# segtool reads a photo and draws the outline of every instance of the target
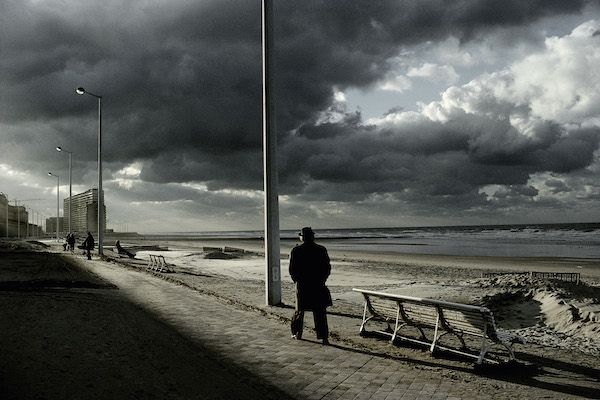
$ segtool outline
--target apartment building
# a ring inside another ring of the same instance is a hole
[[[63,204],[64,208],[63,209],[65,225],[65,231],[67,231],[69,226],[69,207],[72,200],[72,208],[71,212],[72,216],[72,232],[82,234],[89,232],[98,232],[98,189],[89,189],[88,191],[72,196],[72,198],[65,198]],[[106,227],[106,207],[103,205],[104,226]]]

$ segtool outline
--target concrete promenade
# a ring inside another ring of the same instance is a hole
[[[6,355],[0,363],[0,398],[9,399],[123,398],[254,399],[482,399],[586,398],[572,395],[563,387],[525,385],[492,377],[494,390],[483,391],[477,383],[443,374],[434,366],[416,364],[354,349],[334,341],[329,347],[312,340],[292,341],[287,323],[263,316],[256,312],[242,309],[215,298],[164,280],[145,272],[94,259],[84,263],[89,270],[115,287],[105,284],[63,289],[5,288],[0,292],[0,321],[4,343],[0,349]],[[3,276],[3,267],[0,271],[0,282],[7,281]]]

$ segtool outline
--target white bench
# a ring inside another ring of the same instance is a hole
[[[396,339],[400,339],[429,346],[431,353],[437,349],[449,351],[478,359],[476,364],[481,364],[484,360],[492,362],[497,361],[485,358],[486,353],[494,347],[502,347],[507,351],[510,360],[515,360],[512,344],[516,343],[525,344],[525,340],[518,335],[506,332],[499,331],[496,327],[493,315],[489,308],[457,303],[377,292],[355,288],[353,290],[362,294],[364,298],[364,308],[363,319],[360,329],[361,336],[367,333],[365,327],[369,321],[379,321],[387,324],[387,329],[374,331],[375,332],[391,336],[392,344]],[[440,338],[449,333],[458,338],[463,347],[458,349],[440,344]],[[476,337],[481,341],[481,347],[478,353],[469,352],[464,339],[464,335]],[[402,329],[409,326],[418,329],[422,337],[417,338],[399,335]],[[424,328],[434,329],[433,338],[428,339],[424,332]]]
[[[150,258],[149,263],[146,269],[155,270],[158,272],[175,272],[173,268],[165,262],[164,256],[160,255],[154,255],[150,254],[149,256]]]

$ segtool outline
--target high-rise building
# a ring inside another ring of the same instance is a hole
[[[82,234],[88,232],[98,232],[98,189],[90,189],[87,191],[64,199],[63,210],[66,230],[68,230],[69,224],[69,207],[72,198],[72,208],[71,212],[72,216],[72,228],[73,232]],[[104,214],[103,212],[104,220],[103,224],[106,228],[106,208],[103,203]]]

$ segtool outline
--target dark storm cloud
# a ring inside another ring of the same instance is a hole
[[[550,188],[552,188],[552,192],[555,194],[563,192],[570,192],[572,189],[569,188],[563,181],[555,179],[550,179],[545,182],[545,184]]]
[[[49,138],[30,147],[33,155],[45,158],[46,148],[65,141],[77,149],[80,162],[93,162],[95,133],[95,100],[89,96],[77,97],[73,91],[78,85],[103,96],[105,160],[113,171],[135,160],[142,164],[141,178],[150,182],[207,182],[210,188],[262,188],[260,2],[215,1],[162,3],[114,2],[32,3],[12,0],[0,4],[0,122],[11,128],[3,133],[7,140],[21,141],[25,125],[52,126]],[[479,1],[379,1],[276,2],[277,107],[281,146],[281,178],[287,193],[315,193],[320,189],[324,197],[333,196],[329,188],[337,187],[336,196],[357,199],[374,192],[404,192],[408,186],[420,194],[447,195],[472,194],[477,186],[492,183],[525,183],[530,172],[547,169],[562,172],[586,166],[597,143],[597,133],[576,132],[564,138],[548,133],[555,141],[535,143],[516,137],[507,126],[496,124],[493,132],[477,134],[473,121],[452,124],[422,123],[402,131],[378,130],[362,124],[360,113],[349,114],[339,123],[317,124],[320,115],[334,104],[334,88],[369,88],[389,72],[389,60],[405,46],[452,35],[464,41],[476,39],[489,29],[525,24],[543,16],[576,12],[584,6],[585,1],[510,1],[499,3]]]
[[[458,118],[446,123],[424,120],[404,128],[377,130],[361,126],[331,127],[327,124],[316,127],[311,134],[301,129],[297,136],[285,144],[283,161],[281,167],[282,180],[292,193],[300,189],[293,183],[317,180],[331,183],[337,196],[389,192],[403,192],[407,187],[423,196],[453,196],[478,193],[478,189],[487,185],[525,185],[533,173],[544,172],[567,173],[582,169],[593,161],[594,151],[599,149],[600,129],[577,129],[567,132],[552,124],[541,124],[533,137],[518,135],[513,127],[504,120],[483,117],[477,118],[465,116],[464,120]],[[342,139],[338,132],[341,128],[346,133]],[[311,185],[306,185],[306,191],[312,191]],[[329,136],[323,132],[329,129]]]

